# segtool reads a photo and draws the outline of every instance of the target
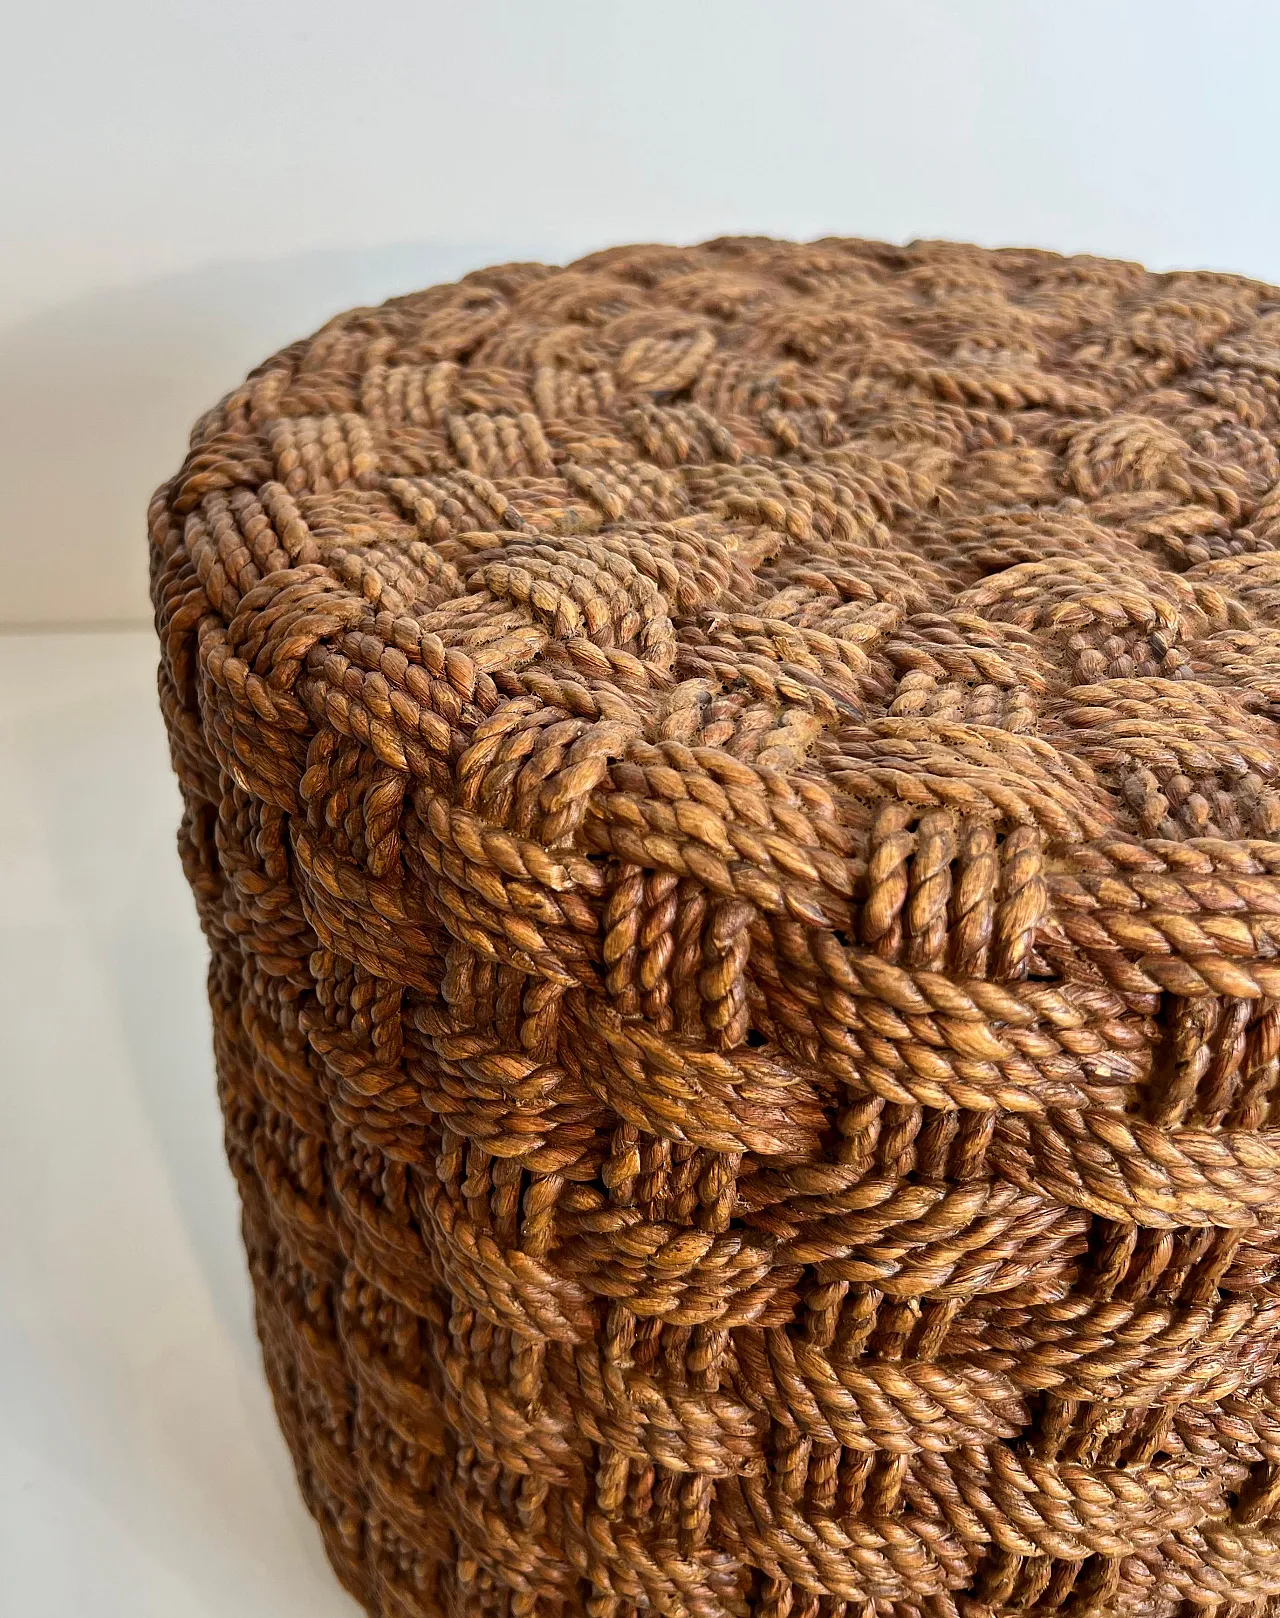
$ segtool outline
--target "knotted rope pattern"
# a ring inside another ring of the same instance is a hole
[[[1248,280],[1022,250],[749,240],[605,251],[564,269],[516,263],[342,317],[268,361],[196,426],[187,461],[150,510],[162,701],[185,803],[180,849],[209,941],[217,1067],[268,1374],[304,1493],[342,1580],[380,1618],[1000,1618],[1274,1614],[1280,1598],[1280,291]]]

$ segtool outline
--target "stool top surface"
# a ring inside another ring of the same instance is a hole
[[[454,782],[462,808],[538,846],[678,864],[719,890],[837,931],[850,921],[850,886],[869,881],[881,898],[859,941],[921,966],[982,978],[992,965],[990,929],[960,926],[953,897],[902,892],[902,857],[922,840],[948,870],[970,837],[996,839],[980,880],[1008,891],[1025,843],[1056,871],[1055,921],[1032,940],[1042,890],[1007,922],[1002,970],[1061,977],[1095,946],[1143,956],[1143,982],[1257,993],[1277,975],[1261,922],[1236,942],[1137,934],[1124,909],[1146,907],[1131,873],[1271,873],[1280,821],[1276,784],[1280,615],[1280,290],[1211,272],[1150,274],[1131,263],[937,243],[731,239],[694,247],[636,246],[601,252],[562,269],[513,263],[343,316],[269,360],[195,427],[189,459],[153,506],[157,567],[186,567],[202,589],[204,668],[261,719],[306,730],[305,712],[335,716],[393,769]],[[432,680],[452,687],[453,712],[428,692]]]

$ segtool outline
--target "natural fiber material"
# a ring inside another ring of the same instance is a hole
[[[151,510],[163,704],[187,805],[180,845],[209,939],[217,1063],[268,1372],[305,1495],[345,1584],[384,1618],[556,1615],[811,1618],[1274,1614],[1280,1587],[1280,291],[1247,280],[1020,251],[745,241],[608,251],[564,270],[512,265],[340,318],[270,361],[197,425],[189,458]]]

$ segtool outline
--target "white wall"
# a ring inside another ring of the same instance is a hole
[[[190,420],[257,360],[347,304],[372,300],[506,256],[562,257],[616,240],[696,238],[733,230],[1037,244],[1280,278],[1274,73],[1280,57],[1280,5],[1270,0],[351,0],[48,0],[9,9],[0,80],[0,623],[141,621],[146,615],[141,517],[151,488],[177,464]]]

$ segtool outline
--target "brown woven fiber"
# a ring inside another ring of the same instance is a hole
[[[1280,1614],[1280,290],[1240,278],[948,244],[728,242],[609,250],[564,269],[512,264],[341,318],[268,362],[196,426],[189,457],[150,512],[163,705],[186,804],[180,846],[209,940],[217,1065],[268,1374],[304,1492],[342,1581],[380,1618],[967,1618]]]

